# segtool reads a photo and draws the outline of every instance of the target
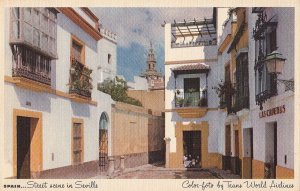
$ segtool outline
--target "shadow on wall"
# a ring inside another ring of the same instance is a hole
[[[50,94],[33,92],[29,90],[21,88],[14,86],[14,90],[16,93],[18,99],[21,106],[30,110],[37,110],[45,112],[51,112],[51,99],[52,95]]]
[[[218,107],[219,105],[219,99],[215,90],[215,89],[212,88],[218,85],[217,84],[220,82],[224,75],[224,65],[218,66],[218,61],[207,64],[210,65],[210,70],[207,77],[207,91],[208,107]],[[213,45],[215,46],[204,46],[203,50],[205,59],[213,59],[217,58],[217,45]],[[223,69],[221,70],[217,67],[222,67]],[[222,72],[223,70],[223,74]]]
[[[90,106],[86,104],[75,103],[73,102],[72,101],[71,106],[73,113],[73,115],[77,116],[86,117],[90,117],[91,113],[90,110]]]
[[[174,91],[173,98],[171,103],[173,107],[175,104],[175,80],[176,80],[173,72],[171,70],[171,74],[169,78],[166,86],[165,89],[169,90],[173,90]]]
[[[56,76],[56,60],[52,60],[51,63],[51,88],[56,90],[56,79],[57,81]]]
[[[84,41],[85,45],[86,45],[90,48],[96,52],[97,52],[97,41],[95,40],[91,37],[84,31],[72,21],[69,19],[63,14],[58,14],[57,19],[57,25],[61,27],[69,33],[73,34],[81,40]]]

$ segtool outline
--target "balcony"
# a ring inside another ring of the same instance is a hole
[[[184,98],[181,97],[177,95],[175,95],[175,109],[179,116],[181,116],[183,118],[198,118],[202,117],[206,114],[207,110],[208,103],[207,102],[207,92],[208,91],[204,90],[200,92],[188,92],[184,93]]]
[[[171,24],[171,48],[195,47],[202,46],[210,46],[217,45],[217,34],[215,26],[216,26],[216,21],[214,18],[208,19],[204,18],[203,20],[199,20],[193,19],[195,20],[187,21],[185,20],[181,22],[176,22],[174,19],[174,23]]]
[[[70,70],[70,75],[69,92],[70,96],[71,94],[71,99],[73,99],[78,102],[89,102],[91,99],[91,95],[92,85],[91,80],[92,82],[91,76],[92,70],[89,69],[77,60],[73,58],[71,60],[72,62]]]
[[[171,44],[171,48],[181,48],[190,47],[207,46],[212,46],[217,45],[217,40],[215,39],[211,39],[213,40],[197,41],[191,41],[184,43],[186,42],[174,42],[174,40]]]
[[[176,108],[181,107],[207,107],[207,92],[208,91],[204,90],[200,92],[192,92],[184,93],[184,98],[180,97],[177,95],[175,95],[175,106]]]
[[[51,88],[51,60],[43,55],[39,54],[29,47],[22,45],[12,45],[13,58],[12,75],[13,79],[17,86],[38,91],[49,91]]]
[[[248,108],[249,110],[249,96],[238,96],[240,97],[236,97],[235,100],[234,109],[233,107],[234,112],[237,112],[243,109]]]
[[[26,65],[28,66],[14,67],[12,70],[12,76],[14,77],[18,77],[25,78],[45,84],[50,86],[51,84],[51,80],[50,73],[48,73],[37,71],[37,69],[31,65]]]
[[[219,52],[223,52],[226,48],[232,39],[232,28],[236,23],[236,16],[235,14],[231,14],[229,18],[224,22],[223,27],[222,34],[219,38],[219,46],[218,50]]]
[[[57,59],[57,41],[56,43],[57,35],[57,13],[56,9],[52,8],[32,8],[28,7],[24,8],[15,7],[10,9],[10,45],[18,45],[22,44],[27,46],[34,50],[35,52],[44,56],[51,59]]]

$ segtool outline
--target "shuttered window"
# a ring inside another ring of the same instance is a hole
[[[236,103],[235,107],[236,111],[238,111],[244,108],[249,108],[249,83],[248,64],[248,53],[242,53],[237,57],[236,64],[236,91],[237,89],[236,96],[236,100],[235,98]]]
[[[73,134],[72,138],[73,138],[72,152],[72,156],[73,164],[79,164],[83,162],[83,140],[82,123],[73,123]]]
[[[82,64],[85,64],[85,47],[83,42],[78,38],[74,36],[72,36],[71,41],[72,41],[71,44],[72,44],[71,47],[71,59],[75,59],[76,60]]]
[[[35,49],[52,58],[55,58],[57,54],[56,49],[57,19],[56,13],[53,9],[43,8],[36,8],[38,7],[33,8],[29,7],[23,8],[19,8],[11,8],[10,15],[11,22],[11,26],[10,43],[14,44],[15,43],[23,43]]]
[[[256,39],[255,44],[255,49],[256,63],[255,72],[256,100],[264,100],[269,98],[277,94],[276,74],[270,74],[267,70],[265,63],[264,65],[264,60],[266,56],[272,52],[277,49],[277,41],[276,26],[270,26],[265,29],[263,37],[264,38]]]

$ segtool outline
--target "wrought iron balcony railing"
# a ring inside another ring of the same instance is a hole
[[[76,59],[72,58],[72,62],[70,70],[70,74],[69,93],[72,94],[76,94],[87,98],[91,98],[91,92],[92,88],[91,77],[92,70],[89,69],[82,64],[78,61]]]
[[[210,46],[217,45],[217,40],[215,39],[207,41],[192,41],[184,43],[180,43],[172,42],[171,44],[171,48],[177,48],[190,47],[205,46]]]
[[[13,62],[12,73],[12,77],[21,77],[25,78],[42,83],[47,85],[51,85],[51,60],[37,53],[33,50],[25,46],[21,45],[14,45],[12,46],[13,52]]]
[[[235,98],[235,102],[233,110],[233,112],[236,112],[246,108],[249,108],[249,96],[236,96]]]
[[[184,98],[182,98],[177,95],[175,95],[175,107],[207,107],[208,105],[207,96],[207,92],[205,89],[204,91],[198,92],[194,92],[184,93]]]

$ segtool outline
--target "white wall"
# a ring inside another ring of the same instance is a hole
[[[216,45],[214,46],[201,46],[197,47],[177,48],[171,48],[171,25],[172,24],[168,23],[164,25],[165,31],[165,62],[172,61],[188,60],[207,59],[216,59],[217,57],[217,52]]]
[[[74,10],[82,17],[92,26],[95,27],[95,23],[82,9],[78,7],[73,7]]]
[[[102,93],[97,90],[97,82],[99,77],[96,72],[99,64],[99,60],[107,59],[107,55],[103,59],[103,55],[98,53],[104,50],[112,52],[114,63],[110,66],[115,68],[116,45],[109,42],[100,44],[91,37],[75,24],[62,14],[58,14],[57,39],[57,46],[58,60],[52,61],[51,76],[51,88],[67,93],[69,90],[68,84],[69,80],[70,58],[70,51],[71,33],[75,35],[85,43],[85,50],[86,66],[93,70],[92,76],[93,80],[92,100],[99,102],[97,106],[73,102],[69,99],[60,97],[55,95],[41,92],[36,92],[17,87],[13,84],[5,82],[5,95],[10,95],[5,97],[5,126],[4,135],[5,139],[4,156],[4,177],[9,177],[13,176],[13,131],[13,109],[18,109],[42,112],[43,152],[43,170],[61,167],[71,165],[71,136],[72,118],[81,118],[84,122],[84,162],[98,160],[99,132],[99,121],[102,112],[107,112],[109,119],[109,156],[111,152],[111,130],[110,126],[111,112],[111,105],[113,102],[109,95]],[[9,43],[9,27],[5,28],[5,76],[11,76],[12,60],[12,55]],[[5,9],[5,23],[8,27],[9,25],[9,9]],[[26,105],[27,101],[31,102],[31,106]],[[51,158],[52,152],[54,155],[54,162]]]
[[[249,80],[250,101],[251,121],[253,127],[254,147],[254,159],[257,160],[264,161],[267,159],[266,152],[266,144],[267,140],[266,137],[268,124],[277,121],[277,165],[284,167],[294,169],[294,93],[290,91],[284,91],[284,84],[278,84],[278,96],[275,96],[267,100],[263,105],[263,110],[271,109],[278,106],[285,105],[285,113],[278,114],[270,117],[259,118],[259,106],[256,105],[255,100],[255,80]],[[267,11],[267,16],[269,20],[275,14],[278,22],[277,29],[277,42],[278,50],[286,59],[282,75],[278,75],[278,79],[290,79],[294,77],[294,8],[273,8],[268,10]],[[254,79],[255,74],[254,73],[255,43],[253,40],[251,35],[249,35],[249,51],[248,55],[249,59],[249,79]],[[254,27],[257,16],[248,9],[247,12],[249,18],[248,23],[250,31]],[[284,164],[284,155],[287,155],[287,164]]]
[[[105,38],[102,38],[98,43],[98,49],[97,64],[94,66],[98,66],[95,69],[95,76],[98,80],[96,81],[103,82],[106,78],[110,78],[112,79],[116,76],[117,68],[117,44],[112,42]],[[111,54],[111,59],[110,63],[108,63],[108,54]]]
[[[166,112],[165,117],[165,127],[167,127],[165,130],[165,137],[167,137],[171,138],[170,147],[170,152],[176,152],[176,144],[175,129],[175,125],[177,121],[183,122],[183,124],[188,124],[191,122],[193,122],[197,124],[201,123],[203,121],[208,121],[209,125],[208,147],[208,151],[214,153],[225,153],[224,149],[223,140],[224,138],[219,136],[219,132],[224,130],[224,125],[226,115],[225,115],[223,111],[219,110],[215,110],[217,111],[208,111],[204,117],[200,118],[186,119],[182,118],[175,112]]]
[[[220,45],[227,35],[227,34],[231,34],[231,27],[228,26],[231,26],[231,23],[227,23],[227,24],[224,29],[224,27],[223,25],[225,21],[228,17],[227,10],[228,12],[228,8],[217,8],[217,30],[218,42],[218,46]]]
[[[203,121],[208,121],[209,125],[208,151],[211,152],[225,153],[224,142],[225,137],[220,133],[224,131],[224,128],[226,113],[218,109],[213,111],[208,111],[204,117],[195,119],[183,119],[175,112],[166,112],[165,117],[165,137],[171,137],[170,148],[170,152],[176,152],[176,148],[175,127],[176,121],[180,121],[186,124],[193,122],[197,124]],[[197,47],[175,48],[171,48],[171,25],[166,23],[165,28],[165,62],[172,61],[192,60],[209,59],[217,59],[217,46],[203,46]],[[210,70],[207,77],[208,93],[208,108],[217,108],[219,105],[219,99],[213,87],[217,85],[223,77],[224,73],[224,66],[218,62],[208,62],[204,64],[210,65]],[[170,109],[175,108],[174,101],[175,83],[174,73],[170,69],[182,66],[185,64],[175,64],[173,65],[165,65],[165,109]],[[183,93],[183,79],[189,77],[200,77],[200,87],[203,88],[206,86],[206,74],[191,74],[189,75],[186,74],[182,75],[177,75],[176,88],[181,90]]]
[[[127,82],[127,84],[131,89],[136,90],[148,90],[148,83],[146,78],[143,78],[138,76],[134,76],[134,81],[132,82]]]

